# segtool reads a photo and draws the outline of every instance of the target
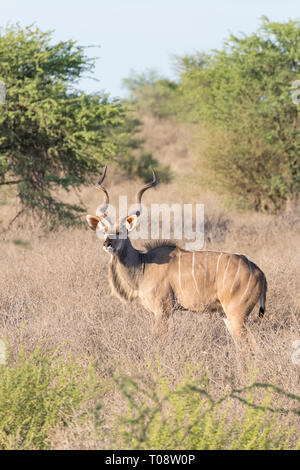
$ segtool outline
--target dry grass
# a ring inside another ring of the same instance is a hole
[[[300,394],[299,366],[292,363],[292,341],[300,339],[300,251],[300,230],[299,214],[293,213],[279,217],[254,214],[239,214],[225,211],[218,205],[214,196],[183,184],[178,190],[178,181],[153,191],[153,200],[148,194],[145,200],[155,202],[205,202],[206,220],[206,247],[245,253],[266,272],[269,285],[266,316],[261,325],[257,321],[258,306],[252,314],[250,324],[260,346],[255,354],[241,357],[236,351],[221,319],[205,314],[175,313],[167,339],[162,345],[152,336],[152,317],[136,303],[125,304],[111,297],[106,275],[108,255],[103,252],[101,243],[92,232],[84,229],[61,230],[55,233],[44,233],[33,220],[22,221],[6,234],[0,245],[0,337],[6,338],[15,354],[21,342],[29,351],[41,340],[55,346],[61,345],[61,355],[72,353],[83,366],[95,357],[98,374],[107,380],[117,372],[147,376],[147,364],[156,362],[157,356],[165,373],[175,384],[181,376],[186,363],[201,364],[202,369],[209,371],[211,391],[218,397],[233,382],[237,387],[248,383],[250,370],[256,369],[256,380],[263,382],[271,382],[291,393]],[[178,134],[169,123],[163,130],[161,124],[147,121],[144,131],[151,149],[164,147],[170,157],[163,163],[177,162],[177,170],[186,168],[193,160],[184,144],[176,145]],[[52,440],[52,446],[62,448],[93,448],[109,445],[109,438],[105,441],[96,436],[92,421],[82,425],[75,423],[72,428],[65,431],[58,429]],[[115,172],[108,179],[113,201],[119,194],[128,194],[132,199],[139,182],[132,184]],[[117,391],[112,386],[106,394],[104,413],[108,417],[123,406]],[[98,194],[91,188],[85,188],[81,195],[91,213],[99,203]],[[4,220],[12,210],[12,206],[2,206],[0,219]],[[156,144],[155,127],[160,125],[160,137]],[[28,242],[27,246],[13,243],[17,239]]]

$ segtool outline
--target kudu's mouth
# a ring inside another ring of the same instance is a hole
[[[106,241],[103,246],[104,251],[106,251],[108,253],[112,254],[114,251],[114,249],[110,242],[111,241]]]
[[[105,252],[110,253],[108,254],[112,254],[114,251],[113,247],[109,246],[110,247],[106,247],[104,246],[103,248]]]

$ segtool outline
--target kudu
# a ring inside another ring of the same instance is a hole
[[[244,255],[224,252],[210,251],[187,251],[181,248],[176,244],[168,241],[158,242],[148,245],[148,250],[144,252],[135,249],[127,235],[136,227],[142,208],[141,202],[143,193],[159,183],[153,170],[153,181],[141,188],[136,197],[139,209],[136,213],[119,219],[113,226],[108,217],[107,210],[109,199],[108,193],[102,184],[106,174],[106,166],[103,174],[96,187],[104,192],[104,205],[96,212],[96,216],[87,215],[88,226],[95,231],[101,231],[105,238],[103,246],[104,250],[111,254],[109,269],[109,278],[113,294],[124,300],[131,301],[137,298],[144,308],[155,315],[155,331],[160,334],[165,331],[167,327],[168,319],[174,310],[178,308],[195,312],[211,311],[218,312],[222,315],[228,330],[235,341],[243,338],[246,332],[245,321],[257,302],[260,301],[259,317],[264,315],[267,285],[264,273],[251,261]]]

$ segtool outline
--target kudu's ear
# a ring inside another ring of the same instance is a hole
[[[128,216],[126,220],[126,228],[128,231],[129,232],[133,230],[136,226],[138,222],[139,217],[136,215],[130,215],[132,216]]]
[[[86,219],[88,224],[91,229],[95,231],[100,220],[100,218],[96,216],[88,215],[87,214]]]

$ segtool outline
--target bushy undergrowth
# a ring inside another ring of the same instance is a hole
[[[57,356],[57,353],[47,349],[37,348],[30,355],[21,350],[14,364],[0,365],[0,449],[44,449],[50,446],[48,440],[57,425],[63,426],[68,424],[72,417],[74,412],[80,408],[82,404],[86,404],[91,397],[95,395],[96,389],[95,373],[90,366],[86,371],[72,361],[66,362]]]
[[[30,355],[21,350],[13,364],[0,365],[0,449],[51,449],[51,437],[60,430],[83,426],[93,427],[92,432],[106,447],[132,449],[253,449],[257,450],[272,449],[300,449],[294,418],[292,427],[289,420],[290,416],[300,420],[300,397],[287,393],[273,385],[253,382],[247,387],[240,389],[228,388],[218,397],[210,393],[209,376],[200,372],[201,378],[197,379],[189,373],[174,387],[160,366],[158,374],[151,365],[151,373],[137,379],[129,375],[118,377],[106,383],[105,392],[113,392],[119,405],[111,413],[101,409],[101,402],[105,400],[103,381],[92,365],[82,368],[71,359],[67,360],[59,357],[57,351],[37,347]]]
[[[127,413],[121,418],[116,435],[119,445],[127,449],[207,449],[214,450],[226,449],[237,450],[294,449],[300,447],[300,442],[297,438],[297,429],[289,426],[287,416],[290,413],[300,416],[300,397],[290,395],[278,388],[269,384],[254,383],[240,390],[232,389],[216,400],[208,391],[208,378],[204,377],[199,381],[192,380],[188,377],[181,381],[175,389],[171,387],[170,383],[161,376],[156,383],[150,384],[141,379],[136,380],[128,377],[116,379],[128,404]],[[279,395],[283,395],[296,403],[295,408],[288,410],[280,408],[275,404]]]

